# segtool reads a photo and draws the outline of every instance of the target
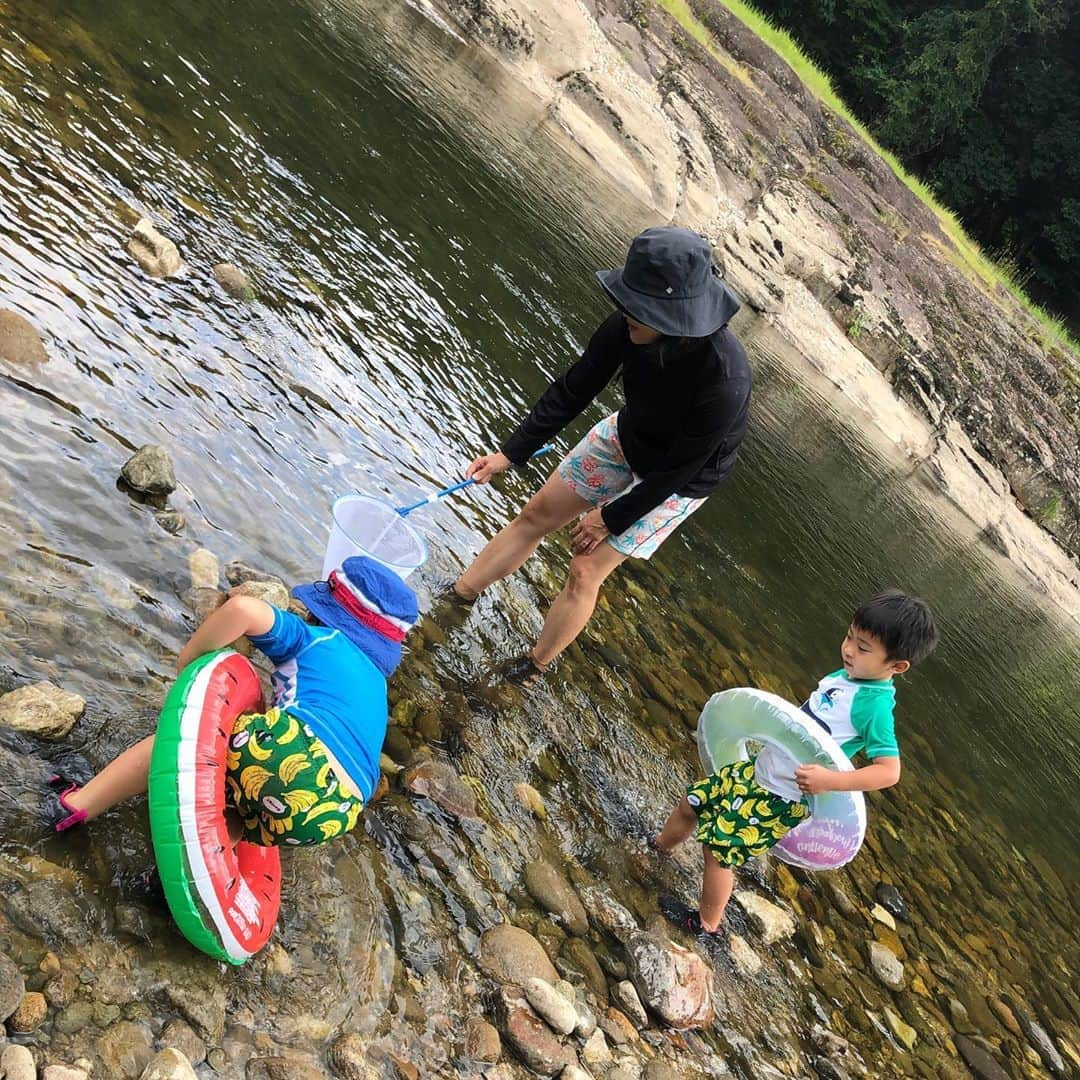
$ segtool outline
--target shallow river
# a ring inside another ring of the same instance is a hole
[[[36,370],[0,365],[0,666],[79,691],[89,708],[69,740],[98,764],[148,730],[186,633],[187,555],[199,545],[299,581],[318,573],[332,496],[357,489],[409,501],[500,440],[606,311],[590,271],[617,263],[641,216],[615,219],[612,199],[546,132],[471,106],[511,91],[468,49],[407,8],[385,17],[332,2],[0,2],[0,297],[41,329],[51,360]],[[630,566],[611,586],[591,628],[533,699],[492,684],[485,675],[535,633],[567,559],[566,538],[553,539],[517,578],[493,590],[464,622],[429,624],[392,688],[403,730],[477,783],[489,828],[471,829],[396,793],[370,811],[375,832],[291,871],[290,886],[321,898],[282,925],[295,970],[351,950],[366,974],[331,1020],[402,1041],[399,1001],[415,993],[429,1013],[411,1021],[431,1069],[450,1058],[432,1015],[459,1007],[477,931],[530,902],[514,885],[523,860],[537,849],[612,887],[643,918],[662,889],[691,894],[693,865],[670,878],[633,860],[634,836],[657,823],[693,772],[692,719],[709,692],[749,681],[798,699],[838,661],[839,640],[855,604],[880,586],[901,585],[928,598],[943,634],[939,652],[899,685],[898,724],[906,768],[900,789],[871,799],[870,845],[844,882],[870,904],[876,880],[893,881],[908,898],[935,976],[1005,987],[1063,1035],[1075,998],[1080,766],[1080,645],[1073,625],[944,527],[923,497],[921,477],[893,474],[747,319],[739,325],[756,365],[754,427],[735,475],[649,566]],[[91,936],[122,942],[141,998],[152,999],[159,961],[190,971],[207,965],[159,929],[125,937],[113,917],[117,871],[146,862],[143,810],[121,809],[76,844],[43,844],[28,826],[0,835],[0,886],[23,915],[0,923],[0,948],[60,947],[63,931],[34,925],[16,899],[34,880],[32,854],[81,874],[105,899],[83,912]],[[864,976],[858,993],[807,981],[808,959],[794,951],[773,963],[747,1002],[723,967],[721,1022],[705,1039],[748,1076],[802,1038],[812,1017],[871,1005]],[[415,579],[423,606],[544,475],[540,467],[422,514],[432,558]],[[188,522],[178,538],[115,487],[121,463],[146,442],[167,445],[181,486],[170,500]],[[139,214],[149,214],[178,244],[189,270],[167,283],[146,278],[123,249]],[[844,1026],[866,1058],[914,1068],[883,1028]],[[273,990],[229,974],[252,1028],[288,1038],[262,1011]],[[226,258],[252,275],[257,301],[227,300],[209,270]],[[519,779],[542,790],[550,817],[541,829],[513,800]],[[563,448],[619,399],[612,390],[562,437]],[[337,903],[344,914],[305,952],[316,914]],[[364,927],[346,898],[349,888],[366,897]],[[54,1032],[57,1045],[79,1047],[79,1034]],[[784,1036],[759,1038],[767,1017]]]

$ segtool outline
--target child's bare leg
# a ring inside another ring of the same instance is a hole
[[[230,841],[234,848],[244,836],[244,828],[243,821],[238,811],[233,807],[229,806],[224,810]]]
[[[702,927],[709,932],[715,932],[719,926],[733,890],[734,874],[732,870],[721,865],[707,846],[703,845],[704,865],[702,889],[699,910],[699,916]]]
[[[154,737],[149,736],[124,751],[84,786],[66,798],[66,802],[73,810],[84,810],[89,821],[118,803],[130,797],[147,792],[149,768]]]
[[[670,852],[693,833],[697,824],[697,814],[685,796],[684,796],[672,811],[661,831],[655,839],[654,843],[657,849],[666,852]]]

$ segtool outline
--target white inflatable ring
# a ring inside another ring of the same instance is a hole
[[[701,763],[710,776],[728,763],[749,758],[748,739],[776,747],[802,764],[818,764],[841,771],[851,771],[853,766],[838,744],[810,715],[775,694],[749,688],[736,688],[715,694],[706,704],[698,721],[697,740]],[[863,842],[866,825],[865,799],[862,792],[830,792],[807,796],[812,816],[797,826],[771,850],[786,863],[809,870],[833,870],[852,860]]]

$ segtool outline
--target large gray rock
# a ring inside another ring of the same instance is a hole
[[[24,367],[36,367],[48,362],[49,357],[34,326],[27,319],[15,312],[6,309],[0,311],[0,358],[13,366]]]
[[[588,920],[584,906],[571,884],[559,870],[545,860],[536,860],[526,865],[524,872],[524,882],[527,890],[540,906],[557,917],[571,934],[582,936],[588,932]]]
[[[713,1021],[713,1011],[710,969],[699,955],[655,933],[638,931],[630,936],[626,943],[631,979],[642,1001],[669,1026],[682,1029],[704,1027]]]
[[[165,448],[159,445],[148,444],[139,448],[124,464],[121,469],[121,477],[133,490],[147,495],[164,496],[174,491],[177,485],[172,464]]]
[[[485,932],[482,937],[480,947],[480,965],[487,974],[501,982],[521,985],[532,976],[543,979],[553,985],[559,978],[558,974],[539,941],[525,930],[508,923],[504,923]]]
[[[143,218],[138,221],[128,242],[127,251],[139,264],[145,272],[155,277],[165,278],[174,276],[182,270],[183,264],[176,245],[157,230],[149,218]]]
[[[0,952],[0,1025],[17,1010],[22,1000],[25,992],[25,984],[21,970],[4,954]]]
[[[58,688],[47,682],[39,682],[11,692],[0,697],[0,722],[21,732],[44,739],[57,740],[65,737],[85,710],[85,701],[78,694]]]

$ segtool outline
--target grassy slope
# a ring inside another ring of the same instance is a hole
[[[1042,346],[1049,352],[1062,346],[1080,353],[1080,344],[1069,335],[1063,322],[1035,303],[1025,292],[1017,278],[1015,266],[991,259],[965,231],[956,214],[941,204],[927,184],[907,171],[893,154],[879,145],[867,129],[851,112],[835,91],[828,76],[818,68],[788,33],[772,24],[766,16],[743,0],[719,0],[722,4],[787,62],[796,74],[821,103],[846,120],[878,155],[888,164],[900,181],[928,206],[953,244],[956,262],[971,278],[994,294],[996,285],[1004,287],[1038,322]],[[686,0],[658,0],[659,5],[726,68],[731,61],[691,10]]]

